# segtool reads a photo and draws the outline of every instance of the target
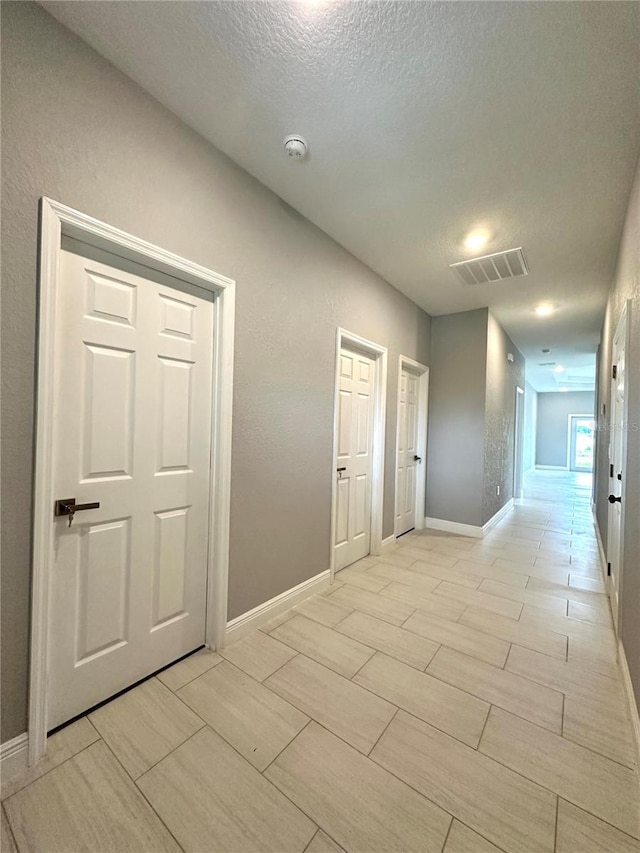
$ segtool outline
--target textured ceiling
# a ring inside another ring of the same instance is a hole
[[[640,4],[628,2],[321,2],[42,2],[42,5],[185,121],[432,315],[489,306],[528,358],[529,377],[540,390],[558,389],[550,370],[534,367],[549,359],[576,368],[592,365],[640,140]],[[474,254],[461,246],[466,232],[481,225],[494,235],[482,253],[523,246],[530,268],[529,277],[475,287],[463,286],[447,265]],[[310,157],[299,163],[284,157],[281,140],[290,132],[302,133],[310,143]],[[537,319],[531,311],[539,301],[552,301],[558,309],[551,318]],[[551,357],[541,357],[543,346],[552,349]]]

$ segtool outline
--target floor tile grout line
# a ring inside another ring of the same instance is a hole
[[[16,850],[20,852],[20,848],[17,842],[15,834],[14,829],[9,818],[9,815],[4,806],[4,800],[0,805],[0,809],[3,813],[5,822]]]
[[[165,684],[159,677],[159,675],[152,676],[162,683],[166,687],[175,695],[178,693],[176,692],[199,678],[221,663],[225,659],[219,652],[211,650],[213,654],[217,654],[220,659],[214,663],[207,669],[190,679],[179,687],[174,689]],[[167,668],[171,670],[171,667]],[[164,672],[169,670],[163,670]]]
[[[560,798],[571,804],[610,826],[622,832],[626,835],[640,841],[640,833],[637,839],[618,827],[588,809],[556,791],[550,788],[514,769],[493,756],[481,751],[480,749],[481,741],[479,741],[478,748],[474,750],[479,754],[492,761],[523,779],[560,799]],[[369,756],[373,761],[392,775],[404,782],[410,787],[420,793],[422,793],[407,782],[380,763],[373,756]],[[412,717],[420,723],[424,724],[425,722],[409,712],[400,709],[405,713]],[[445,732],[444,734],[457,741],[457,739]],[[474,748],[466,744],[462,744],[473,750]],[[427,797],[424,797],[431,802],[435,802]],[[436,727],[428,723],[428,725],[435,729]],[[456,815],[452,815],[458,819]],[[426,796],[423,793],[422,796]],[[436,802],[435,805],[439,805]]]
[[[93,741],[84,747],[49,769],[28,783],[22,786],[8,796],[2,798],[2,804],[31,786],[35,783],[47,776],[54,770],[62,766],[95,744],[104,740],[98,731],[98,737]]]
[[[374,743],[366,754],[367,759],[373,750],[378,744],[393,721],[396,717],[400,709],[399,706],[392,705],[394,703],[388,703],[395,707],[394,711],[388,722],[384,727],[380,734]]]

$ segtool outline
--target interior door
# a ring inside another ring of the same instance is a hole
[[[416,527],[416,497],[417,467],[423,463],[417,454],[418,442],[418,376],[404,369],[400,373],[400,381],[398,403],[398,438],[396,484],[396,506],[395,532],[398,537]]]
[[[611,410],[609,456],[610,467],[608,528],[607,535],[607,560],[609,564],[609,591],[613,616],[617,629],[619,600],[622,569],[622,556],[623,522],[622,507],[625,470],[626,438],[625,409],[626,381],[626,311],[614,336],[612,357],[614,368],[612,372],[611,387]]]
[[[63,514],[74,500],[77,512],[53,518],[55,555],[51,585],[48,699],[48,728],[52,729],[204,643],[205,634],[212,381],[213,302],[208,292],[185,285],[187,293],[63,250],[60,268],[60,293],[56,320],[54,464],[54,488]]]
[[[374,362],[370,357],[343,347],[339,352],[336,474],[337,478],[335,520],[335,569],[339,570],[369,554],[371,533],[372,465],[372,449],[374,406]]]

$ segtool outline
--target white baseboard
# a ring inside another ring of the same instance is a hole
[[[601,566],[602,578],[608,593],[609,581],[607,571],[607,560],[604,549],[598,524],[596,513],[596,508],[595,504],[592,504],[592,513],[594,517],[594,524],[596,535]]]
[[[435,518],[425,517],[425,526],[429,528],[476,538],[482,538],[483,534],[482,527]]]
[[[482,534],[483,536],[501,520],[514,506],[514,498],[510,498],[504,506],[493,515],[482,527]]]
[[[26,769],[28,765],[28,733],[24,733],[0,745],[0,777],[4,783],[19,773]]]
[[[514,506],[514,500],[512,497],[483,527],[477,526],[440,519],[427,517],[425,519],[425,526],[429,528],[462,535],[475,538],[483,538],[485,534],[501,520]]]
[[[383,553],[391,548],[396,544],[396,535],[392,535],[382,540],[381,547],[381,553]]]
[[[567,466],[542,465],[536,464],[535,469],[538,470],[558,470],[567,471],[569,470]]]
[[[229,621],[226,629],[225,644],[237,640],[258,628],[267,621],[325,588],[329,588],[330,580],[330,573],[328,569],[315,576],[280,594],[247,612]]]
[[[637,768],[640,768],[640,716],[628,665],[622,642],[620,641],[618,647],[618,659],[622,673],[624,687],[627,697],[636,751],[636,756]]]

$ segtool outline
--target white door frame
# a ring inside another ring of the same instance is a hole
[[[515,405],[514,430],[514,465],[512,490],[514,499],[522,499],[523,495],[523,485],[524,473],[523,469],[524,461],[524,424],[525,420],[524,405],[524,388],[516,384]],[[520,488],[518,490],[517,487],[519,481]]]
[[[338,443],[339,386],[340,352],[342,347],[353,348],[365,354],[374,361],[374,391],[372,457],[371,518],[370,553],[376,555],[381,554],[383,534],[383,514],[386,400],[387,372],[387,349],[358,335],[339,327],[336,332],[333,445],[332,465],[330,565],[330,582],[333,582],[335,571],[335,541],[337,498],[336,476]]]
[[[39,279],[36,448],[35,457],[29,715],[28,723],[29,765],[39,760],[45,755],[47,732],[47,677],[50,576],[53,562],[53,439],[54,355],[57,293],[59,289],[59,264],[62,236],[71,237],[200,287],[214,293],[213,400],[209,533],[210,537],[207,572],[207,607],[205,643],[214,648],[223,646],[226,627],[228,574],[235,293],[235,282],[212,271],[48,198],[41,198],[41,217]]]
[[[622,417],[621,432],[622,445],[621,450],[621,458],[623,467],[620,494],[622,501],[621,517],[618,544],[617,589],[617,606],[614,613],[612,598],[612,582],[611,578],[606,579],[616,635],[620,635],[619,617],[620,605],[624,580],[624,554],[626,487],[627,453],[628,397],[628,357],[630,337],[630,300],[625,300],[622,310],[612,341],[611,356],[609,395],[610,414],[609,419],[609,446],[607,466],[607,493],[611,494],[611,480],[609,476],[609,466],[611,462],[611,440],[613,433],[611,419],[614,412],[615,384],[612,373],[615,343],[624,333],[625,347],[625,369],[627,373],[625,380],[626,385]],[[610,528],[612,505],[608,505],[608,512],[607,527]],[[608,535],[607,554],[607,561],[611,563],[609,547],[610,538]],[[617,425],[613,424],[614,430]]]
[[[572,461],[571,456],[572,432],[572,418],[581,418],[591,420],[593,420],[595,425],[595,414],[570,413],[568,416],[567,450],[567,468],[570,472],[581,473],[581,472],[588,473],[585,469],[574,470],[571,466]],[[592,473],[595,465],[595,454],[594,456],[594,463],[592,466]],[[594,440],[596,430],[594,425]]]
[[[429,367],[400,354],[398,371],[397,407],[396,430],[394,512],[394,536],[398,535],[396,524],[396,504],[398,488],[398,479],[397,474],[399,449],[400,407],[399,403],[402,371],[406,370],[418,378],[418,418],[416,455],[420,455],[422,462],[422,473],[420,477],[416,477],[415,502],[415,530],[425,529],[426,501],[427,443],[428,407],[429,375]]]

